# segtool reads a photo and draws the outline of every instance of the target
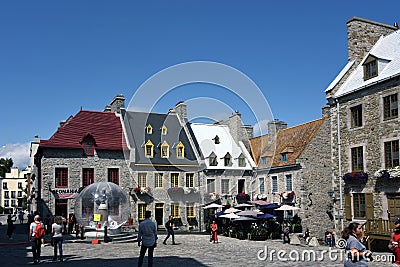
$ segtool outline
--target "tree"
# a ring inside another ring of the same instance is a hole
[[[10,158],[5,158],[7,159],[1,158],[0,159],[0,177],[5,177],[5,173],[9,173],[11,170],[12,165],[13,167],[13,160]]]

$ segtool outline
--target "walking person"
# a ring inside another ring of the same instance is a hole
[[[154,249],[157,245],[157,230],[156,226],[154,222],[150,220],[151,215],[151,211],[146,211],[145,214],[145,220],[140,223],[139,228],[137,240],[138,240],[138,246],[140,247],[141,246],[139,258],[138,263],[138,267],[141,267],[143,264],[144,257],[146,253],[147,249],[148,251],[148,266],[151,267],[153,266],[153,255]]]
[[[400,217],[394,221],[395,227],[393,233],[391,234],[391,238],[388,247],[393,253],[395,257],[395,263],[394,261],[395,266],[400,266],[400,249],[399,245],[400,239]]]
[[[14,239],[12,237],[14,230],[15,226],[14,223],[16,220],[15,214],[13,217],[11,214],[9,214],[7,220],[7,233],[6,233],[9,239],[10,240]]]
[[[52,225],[52,229],[51,229],[53,241],[54,250],[53,257],[53,261],[57,261],[57,248],[59,252],[59,259],[61,263],[63,260],[63,247],[62,249],[63,240],[64,228],[62,224],[62,219],[60,216],[56,216]]]
[[[24,218],[24,212],[21,210],[19,210],[18,215],[18,217],[20,224],[23,224]]]
[[[41,247],[42,243],[44,246],[44,240],[45,228],[44,224],[40,221],[40,217],[39,215],[35,215],[34,217],[34,221],[30,224],[29,233],[30,241],[31,241],[34,264],[36,264],[40,263]]]
[[[164,241],[163,242],[164,245],[167,245],[166,241],[167,241],[170,236],[172,236],[172,244],[175,245],[176,245],[174,237],[174,231],[173,229],[174,225],[173,220],[173,216],[171,215],[170,214],[169,219],[165,224],[165,226],[167,230],[167,235]]]
[[[363,266],[368,266],[368,260],[372,260],[372,252],[366,249],[365,245],[359,241],[358,237],[363,235],[363,231],[361,225],[358,223],[350,223],[348,227],[343,230],[342,236],[346,241],[346,245],[345,249],[347,257],[344,262],[344,267]]]
[[[209,241],[213,241],[214,245],[216,243],[218,243],[218,237],[217,235],[218,227],[215,221],[213,221],[213,223],[211,225],[211,240]]]

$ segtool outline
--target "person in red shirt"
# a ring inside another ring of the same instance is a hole
[[[391,238],[388,246],[390,250],[392,250],[394,254],[395,258],[395,264],[400,266],[400,249],[399,245],[400,239],[400,217],[394,221],[395,227],[395,228],[392,234],[391,233]]]
[[[212,240],[213,242],[215,243],[213,244],[218,243],[218,238],[217,233],[218,227],[215,221],[213,221],[213,223],[211,225],[211,242]]]

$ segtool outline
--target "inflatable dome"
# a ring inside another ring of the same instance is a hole
[[[74,209],[76,218],[79,224],[86,227],[96,227],[97,223],[94,219],[95,215],[103,212],[99,209],[106,209],[109,218],[102,218],[102,222],[106,222],[110,230],[118,228],[128,220],[130,209],[130,203],[128,195],[116,184],[109,182],[98,182],[88,186],[83,189],[75,200],[75,205]]]

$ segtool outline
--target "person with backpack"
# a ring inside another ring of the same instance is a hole
[[[176,245],[174,237],[174,233],[173,226],[174,228],[173,216],[171,215],[170,214],[169,219],[165,224],[165,227],[167,231],[167,235],[163,242],[164,245],[167,245],[166,241],[167,241],[170,236],[172,236],[172,244],[175,245]]]
[[[44,246],[44,237],[46,233],[44,224],[42,223],[39,215],[35,215],[34,217],[34,221],[30,224],[29,232],[29,236],[31,243],[34,262],[32,263],[36,264],[40,263],[41,245],[43,244]]]

